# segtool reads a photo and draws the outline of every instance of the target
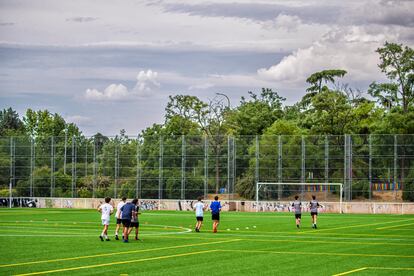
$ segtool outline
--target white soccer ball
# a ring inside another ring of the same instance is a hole
[[[253,226],[253,228],[256,228],[256,226]]]
[[[239,230],[239,228],[236,228],[236,230]]]

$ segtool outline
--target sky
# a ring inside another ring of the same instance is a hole
[[[306,79],[312,73],[327,69],[345,69],[349,74],[340,82],[364,93],[371,81],[383,82],[385,78],[378,68],[379,58],[375,50],[387,41],[414,47],[414,1],[350,0],[296,0],[292,1],[264,0],[219,0],[207,1],[191,0],[123,1],[101,0],[0,0],[0,109],[11,107],[23,117],[27,109],[45,110],[62,115],[66,121],[76,123],[85,135],[92,135],[98,132],[108,135],[114,135],[124,128],[129,135],[136,135],[146,128],[164,121],[164,111],[169,95],[194,95],[207,102],[222,93],[228,96],[232,107],[239,105],[241,96],[247,96],[249,91],[260,93],[262,87],[271,88],[287,99],[285,105],[292,105],[303,97],[307,86]]]

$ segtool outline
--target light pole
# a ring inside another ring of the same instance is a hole
[[[231,106],[230,105],[230,101],[229,97],[225,94],[221,93],[216,93],[216,95],[224,96],[227,100],[228,104],[227,107],[229,110]]]

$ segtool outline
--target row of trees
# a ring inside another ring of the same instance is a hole
[[[1,139],[0,158],[0,188],[6,189],[11,176],[14,172],[16,192],[24,196],[29,195],[30,187],[40,187],[32,194],[50,196],[52,188],[54,196],[104,196],[110,192],[135,197],[137,181],[135,168],[139,167],[143,197],[157,197],[159,185],[155,180],[160,176],[160,140],[163,146],[163,155],[171,157],[167,166],[163,166],[163,174],[168,177],[162,185],[169,197],[180,197],[180,181],[183,162],[187,168],[192,168],[192,172],[186,172],[186,197],[193,197],[203,192],[204,183],[202,177],[194,177],[204,173],[204,142],[208,141],[208,192],[216,192],[225,184],[228,172],[226,155],[229,151],[227,136],[246,138],[237,140],[236,156],[246,156],[239,163],[234,188],[243,197],[252,198],[254,191],[254,169],[255,163],[253,153],[257,144],[255,136],[260,135],[259,143],[269,143],[270,136],[285,135],[306,135],[383,134],[414,134],[414,95],[413,91],[414,75],[414,51],[410,47],[388,42],[377,50],[380,60],[379,67],[388,79],[387,83],[372,83],[366,92],[372,97],[367,98],[363,92],[342,84],[340,80],[348,73],[341,69],[324,70],[313,74],[307,78],[308,87],[305,96],[296,104],[289,106],[284,104],[285,99],[272,89],[264,88],[258,93],[249,91],[247,97],[241,97],[240,104],[232,108],[220,94],[208,103],[194,96],[186,95],[170,96],[165,111],[165,123],[154,124],[141,132],[140,139],[129,139],[123,130],[115,137],[110,138],[98,133],[92,137],[85,137],[75,124],[66,122],[59,114],[53,114],[46,110],[35,111],[28,109],[23,119],[11,108],[0,111],[0,135]],[[402,158],[400,167],[407,172],[400,174],[407,191],[413,190],[414,164],[409,158]],[[186,143],[197,145],[184,154],[195,157],[185,161],[170,156],[179,156],[182,150],[181,135],[194,138]],[[16,171],[10,173],[10,140],[5,137],[16,137],[13,143],[24,145],[14,159]],[[402,152],[403,156],[414,155],[411,142]],[[343,166],[338,166],[333,175],[343,176]],[[34,149],[37,157],[32,161],[18,156],[32,156]],[[338,139],[334,143],[343,148],[344,139]],[[413,192],[406,192],[406,198],[414,198]],[[52,162],[46,156],[56,156]],[[76,160],[72,158],[76,150]],[[360,174],[355,167],[355,175]],[[131,158],[118,158],[127,155]]]

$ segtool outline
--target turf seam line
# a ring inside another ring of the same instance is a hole
[[[403,219],[405,220],[400,220],[387,222],[375,223],[365,224],[346,226],[333,228],[321,229],[316,232],[335,230],[344,229],[345,229],[362,227],[378,225],[393,223],[403,222],[406,221],[410,221],[414,220],[414,219]],[[315,231],[311,230],[309,231],[305,231],[300,233],[316,233]]]
[[[334,274],[333,276],[340,276],[350,274],[356,272],[358,272],[364,270],[414,270],[414,268],[410,268],[392,267],[364,267],[356,269],[350,271],[346,271],[338,274]]]
[[[394,228],[402,227],[410,225],[414,225],[414,223],[408,223],[410,224],[406,224],[391,226],[376,228],[377,230],[381,230],[385,229]]]
[[[17,266],[30,265],[44,263],[58,262],[65,261],[70,261],[82,259],[102,257],[127,254],[144,252],[164,250],[182,248],[197,246],[216,244],[240,241],[240,239],[233,239],[231,240],[226,240],[222,241],[210,242],[191,244],[182,245],[158,248],[143,249],[123,252],[116,252],[100,254],[95,255],[91,255],[76,257],[65,258],[50,260],[34,261],[21,263],[7,264],[0,265],[0,268],[7,267],[13,267]]]
[[[351,256],[368,257],[386,257],[407,258],[414,258],[414,255],[402,255],[380,254],[371,254],[351,253],[347,253],[325,252],[312,252],[290,251],[279,251],[257,250],[248,250],[222,249],[218,249],[218,251],[227,252],[236,252],[257,253],[262,253],[283,254],[290,254],[311,255],[318,255],[339,256],[348,256],[353,257]]]
[[[133,260],[117,262],[108,263],[92,265],[76,267],[68,268],[53,270],[36,272],[21,274],[16,274],[16,276],[21,276],[36,275],[53,273],[66,271],[70,271],[84,269],[100,267],[132,263],[137,262],[141,262],[155,260],[172,258],[177,257],[193,255],[202,254],[213,252],[215,252],[218,250],[208,250],[206,251],[201,251],[185,253],[172,255],[168,255],[156,257],[147,258],[143,259]]]

